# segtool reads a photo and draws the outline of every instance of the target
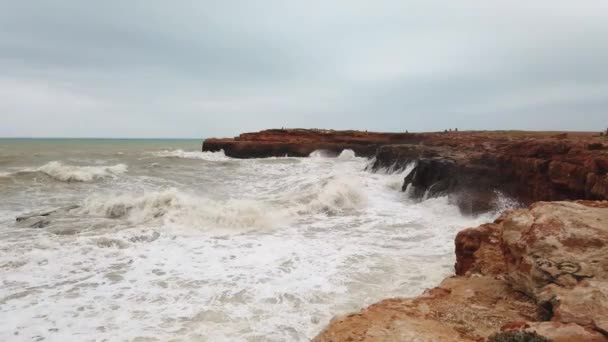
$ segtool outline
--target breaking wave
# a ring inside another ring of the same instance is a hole
[[[281,212],[274,212],[263,203],[249,200],[237,200],[217,201],[185,193],[173,188],[164,191],[150,192],[137,195],[127,194],[117,196],[109,195],[95,195],[87,198],[81,212],[85,214],[116,219],[125,219],[133,224],[149,223],[155,221],[164,225],[173,225],[181,227],[201,229],[208,228],[269,228],[286,218]]]
[[[312,152],[309,155],[310,158],[327,158],[334,157],[335,155],[335,154],[329,151],[325,150],[316,150]]]
[[[113,177],[127,171],[127,165],[123,164],[118,164],[111,166],[82,166],[66,165],[56,161],[48,163],[37,169],[38,172],[41,172],[55,179],[63,181],[71,181],[86,182],[107,177]]]
[[[296,201],[298,204],[294,205],[296,212],[300,214],[311,213],[324,213],[330,215],[336,215],[359,209],[364,206],[366,202],[366,198],[361,189],[363,185],[361,181],[358,177],[354,176],[340,175],[342,176],[334,176],[315,184],[309,186],[303,190]]]
[[[103,178],[114,177],[127,171],[128,167],[124,164],[120,164],[105,166],[80,166],[64,164],[58,161],[53,161],[37,168],[29,168],[10,173],[2,173],[0,176],[7,177],[17,176],[27,174],[41,173],[56,180],[68,182],[87,182]]]
[[[88,197],[80,210],[81,214],[124,220],[135,225],[155,222],[161,225],[198,229],[231,228],[266,229],[275,227],[279,224],[288,223],[293,219],[303,215],[320,213],[330,215],[338,215],[361,208],[367,201],[358,187],[362,186],[355,177],[335,177],[311,186],[301,193],[290,193],[275,201],[258,201],[243,199],[234,199],[219,201],[181,191],[175,188],[159,191],[136,194],[108,195],[95,195]]]
[[[212,161],[223,161],[229,159],[225,154],[223,150],[216,152],[187,151],[179,149],[178,150],[154,152],[152,154],[158,157],[171,158],[197,159],[201,160]]]
[[[309,156],[311,158],[330,158],[347,159],[351,159],[356,157],[354,151],[350,149],[344,149],[346,150],[342,150],[339,154],[337,154],[331,151],[325,150],[316,150],[310,153]]]
[[[350,149],[346,149],[342,151],[338,156],[339,159],[351,159],[356,157],[354,151]]]

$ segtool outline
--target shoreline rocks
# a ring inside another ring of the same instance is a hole
[[[384,169],[391,171],[403,170],[407,165],[415,163],[414,170],[404,178],[403,191],[407,190],[412,197],[420,199],[448,195],[464,214],[474,215],[496,209],[499,205],[502,195],[527,205],[537,201],[584,200],[608,200],[608,139],[589,133],[525,132],[517,131],[428,133],[391,133],[298,129],[275,129],[251,133],[244,133],[235,138],[221,139],[207,139],[203,142],[202,151],[223,151],[227,156],[237,158],[254,158],[290,156],[305,157],[318,150],[323,150],[328,155],[336,156],[345,149],[353,150],[357,156],[374,158],[369,168],[372,172]]]
[[[253,133],[244,133],[235,138],[207,139],[203,142],[202,151],[216,152],[224,149],[225,156],[236,158],[257,158],[290,156],[291,157],[308,157],[313,151],[322,150],[337,155],[345,149],[353,150],[357,156],[368,157],[373,157],[379,147],[388,144],[399,143],[416,144],[420,142],[422,137],[416,134],[404,133],[388,133],[353,131],[343,131],[312,129],[271,129]]]
[[[608,139],[597,134],[578,132],[527,132],[517,131],[426,133],[388,133],[322,130],[281,129],[242,134],[233,139],[206,139],[202,151],[224,151],[228,157],[251,158],[290,156],[304,157],[316,150],[324,150],[335,156],[345,149],[352,149],[357,156],[374,157],[369,170],[400,171],[413,164],[413,170],[405,176],[402,188],[411,197],[421,199],[445,195],[466,214],[476,214],[498,208],[503,195],[529,207],[505,212],[494,222],[461,231],[455,238],[456,276],[447,278],[438,286],[415,298],[395,298],[382,301],[358,312],[335,319],[314,340],[320,342],[345,341],[500,341],[526,337],[557,342],[576,341],[608,341],[608,201]]]
[[[447,278],[437,287],[426,291],[416,298],[405,299],[397,298],[385,300],[353,314],[332,320],[327,328],[314,339],[318,342],[353,341],[480,341],[491,340],[491,336],[510,332],[535,333],[552,341],[608,341],[607,319],[608,313],[608,214],[608,202],[537,202],[527,209],[518,209],[507,212],[494,222],[460,232],[455,241],[457,259],[455,276]]]

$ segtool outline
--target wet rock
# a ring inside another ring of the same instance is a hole
[[[152,242],[156,240],[160,237],[160,233],[155,231],[152,234],[148,235],[141,235],[130,237],[129,240],[130,241],[134,243],[141,242]]]
[[[62,214],[66,213],[72,210],[81,207],[77,205],[71,205],[67,206],[48,210],[36,211],[24,214],[16,217],[16,221],[19,222],[38,217],[45,217],[53,215]]]
[[[128,243],[122,240],[118,239],[103,237],[92,240],[94,244],[101,248],[112,248],[125,249],[129,247]]]
[[[18,220],[18,226],[22,227],[33,228],[44,228],[51,224],[51,221],[49,220],[44,216],[29,216],[31,217],[23,218],[20,220]]]

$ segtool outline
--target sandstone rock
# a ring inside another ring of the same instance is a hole
[[[291,129],[277,129],[250,133],[244,133],[235,138],[223,139],[206,139],[203,144],[203,151],[223,151],[229,157],[244,158],[278,157],[287,156],[305,157],[316,150],[324,150],[335,155],[346,149],[352,149],[357,156],[375,157],[371,170],[387,169],[402,170],[410,163],[417,162],[415,169],[404,181],[403,188],[413,188],[412,195],[416,198],[449,195],[452,202],[457,204],[463,213],[475,214],[497,208],[498,192],[527,205],[537,201],[549,201],[583,199],[596,200],[608,199],[608,159],[602,139],[591,134],[581,133],[560,134],[537,132],[460,132],[456,134],[426,133],[388,133],[348,131]]]
[[[526,293],[548,309],[552,320],[564,323],[575,323],[602,331],[608,331],[607,321],[603,318],[608,316],[608,209],[599,204],[592,206],[583,203],[567,202],[541,202],[533,205],[529,210],[525,209],[517,210],[505,216],[503,224],[502,246],[505,256],[508,275],[513,287]]]
[[[496,223],[482,225],[479,227],[466,229],[458,233],[455,239],[455,247],[456,259],[455,270],[457,275],[468,275],[476,273],[486,275],[497,275],[506,272],[506,266],[502,252],[500,248],[500,243],[502,231],[502,227]]]
[[[445,279],[440,286],[412,299],[389,299],[373,305],[358,313],[336,319],[314,340],[319,341],[483,341],[494,334],[495,340],[508,338],[508,334],[496,335],[499,331],[509,331],[535,333],[554,342],[577,341],[608,341],[608,202],[580,201],[576,202],[539,202],[526,209],[509,210],[493,223],[460,231],[455,240],[457,261],[456,270],[459,276]]]
[[[389,299],[373,305],[358,313],[335,319],[331,322],[329,326],[314,339],[318,342],[359,341],[482,341],[509,322],[531,320],[536,314],[535,304],[526,297],[512,290],[505,281],[489,277],[455,277],[445,279],[439,287],[427,291],[422,295],[413,299]]]
[[[391,144],[417,144],[423,139],[421,135],[405,133],[387,133],[352,131],[317,130],[311,129],[273,129],[252,133],[244,133],[235,138],[219,139],[206,139],[201,150],[214,152],[222,149],[227,156],[237,158],[254,158],[290,156],[297,157],[306,157],[315,150],[324,150],[337,154],[346,149],[353,150],[357,156],[372,157],[380,146]]]

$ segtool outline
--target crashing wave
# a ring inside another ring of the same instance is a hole
[[[352,159],[356,157],[355,153],[353,150],[349,149],[345,149],[338,155],[338,159]]]
[[[114,177],[127,171],[127,166],[124,164],[118,164],[111,166],[83,166],[67,165],[57,161],[52,161],[36,169],[37,172],[43,173],[55,179],[68,182],[74,181],[79,182],[85,182],[108,177]]]
[[[336,155],[331,152],[326,150],[316,150],[312,152],[309,155],[310,158],[328,158],[333,157]]]
[[[64,164],[58,161],[53,161],[37,168],[28,168],[12,172],[8,172],[0,173],[0,177],[11,177],[32,174],[41,173],[56,180],[68,182],[87,182],[103,178],[114,177],[127,171],[128,167],[124,164],[92,166],[80,166]]]
[[[188,194],[173,188],[168,190],[138,194],[128,194],[116,196],[105,196],[95,195],[87,199],[80,213],[116,219],[124,219],[133,224],[156,222],[166,225],[173,225],[181,227],[198,229],[203,228],[269,228],[287,217],[280,212],[273,211],[261,202],[246,200],[238,200],[216,201],[206,198]]]
[[[302,213],[324,213],[334,215],[361,208],[367,200],[361,190],[362,185],[360,181],[356,176],[343,176],[336,176],[317,184],[315,184],[305,191],[300,200],[300,204],[297,208],[297,212]]]
[[[326,150],[316,150],[312,152],[309,154],[309,158],[329,158],[348,159],[352,159],[356,157],[354,151],[350,149],[344,149],[346,150],[342,150],[338,155],[334,152]]]
[[[210,161],[222,161],[230,159],[225,155],[223,150],[216,152],[186,151],[179,149],[177,150],[173,150],[171,151],[167,150],[153,153],[156,157],[171,158],[196,159]]]

